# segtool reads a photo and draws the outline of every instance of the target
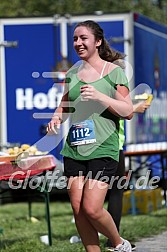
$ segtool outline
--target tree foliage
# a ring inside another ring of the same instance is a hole
[[[104,13],[114,13],[127,12],[131,11],[140,13],[153,19],[161,23],[167,24],[167,0],[147,0],[149,1],[141,0],[124,0],[120,1],[116,0],[60,0],[11,0],[5,1],[7,0],[0,0],[0,17],[27,17],[54,16],[55,14],[64,15],[68,13],[72,15],[77,14],[91,14],[96,12],[94,11],[101,11]]]

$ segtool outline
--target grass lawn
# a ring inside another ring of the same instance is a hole
[[[35,222],[28,220],[28,204],[26,203],[5,204],[0,206],[0,232],[3,228],[3,232],[0,236],[0,252],[22,252],[20,251],[28,252],[79,252],[84,251],[83,247],[81,243],[70,244],[69,240],[72,235],[77,235],[75,224],[71,222],[73,216],[69,202],[50,202],[50,208],[52,232],[52,237],[53,245],[51,246],[46,245],[40,241],[40,236],[47,234],[47,227],[45,219],[45,204],[40,202],[32,204],[32,215],[39,220]],[[123,216],[121,224],[121,235],[125,238],[127,238],[133,242],[138,240],[139,238],[153,235],[159,233],[164,230],[167,230],[167,208],[165,208],[149,214],[150,215]],[[106,238],[100,235],[102,251],[105,251],[104,246]]]

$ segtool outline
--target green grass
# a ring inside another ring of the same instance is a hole
[[[47,234],[47,225],[45,219],[45,204],[40,202],[32,204],[32,215],[40,221],[34,223],[28,220],[28,204],[26,203],[5,204],[0,206],[0,231],[3,227],[3,234],[0,233],[0,252],[22,252],[20,251],[28,252],[32,251],[39,252],[79,252],[84,251],[83,247],[81,243],[74,244],[70,244],[69,240],[72,235],[77,235],[75,224],[71,222],[72,218],[72,211],[69,202],[55,202],[50,202],[50,208],[52,232],[52,237],[53,245],[49,246],[42,243],[40,240],[41,235]],[[167,207],[147,215],[125,216],[122,217],[121,228],[121,235],[125,238],[127,238],[134,242],[141,238],[162,232],[163,230],[167,230]],[[104,251],[104,245],[107,238],[100,236],[102,251]]]

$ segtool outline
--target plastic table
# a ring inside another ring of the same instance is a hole
[[[13,188],[17,183],[21,181],[24,182],[25,180],[29,181],[36,176],[41,176],[42,174],[45,180],[46,178],[46,172],[54,170],[56,167],[56,160],[54,156],[52,155],[46,155],[44,156],[30,156],[26,158],[21,159],[13,158],[15,159],[10,158],[9,160],[6,158],[0,157],[0,181],[4,180],[8,182],[9,188]],[[48,229],[48,236],[49,244],[51,247],[52,243],[51,227],[50,220],[49,197],[49,193],[47,189],[47,182],[46,180],[45,187],[40,192],[44,194],[46,207],[46,218]],[[29,201],[29,215],[31,218],[31,205]],[[40,184],[37,189],[40,190]],[[25,183],[27,184],[28,187],[29,183]],[[1,193],[5,192],[3,190]],[[31,187],[28,188],[32,189]]]

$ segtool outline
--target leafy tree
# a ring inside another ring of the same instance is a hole
[[[0,0],[0,17],[25,17],[30,16],[34,17],[38,16],[53,16],[56,14],[64,15],[68,13],[72,15],[77,14],[92,14],[99,10],[105,13],[115,13],[126,12],[131,11],[140,13],[162,23],[167,24],[167,0],[147,0],[149,1],[141,0],[124,0],[120,1],[116,0],[60,0],[11,0],[5,1],[7,0]]]

